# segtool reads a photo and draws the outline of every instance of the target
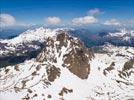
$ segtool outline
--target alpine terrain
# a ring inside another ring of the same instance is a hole
[[[102,45],[91,48],[86,47],[84,42],[83,42],[78,38],[74,37],[71,33],[72,29],[49,29],[41,27],[36,29],[26,31],[18,36],[11,39],[6,39],[0,40],[0,100],[134,100],[134,46],[116,46],[109,42]],[[118,38],[122,39],[128,43],[132,42],[131,36],[134,36],[134,32],[131,32],[131,34],[125,33],[121,37],[119,33],[110,33],[104,36],[108,38]]]

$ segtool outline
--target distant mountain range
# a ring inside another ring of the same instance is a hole
[[[121,46],[130,46],[134,47],[134,30],[118,29],[120,30],[110,31],[104,30],[97,33],[92,33],[88,30],[83,29],[79,30],[80,29],[76,30],[75,30],[70,33],[74,34],[72,35],[77,37],[79,38],[84,42],[86,46],[90,47],[103,45],[107,42],[108,42],[114,45]]]

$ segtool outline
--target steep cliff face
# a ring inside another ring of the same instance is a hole
[[[87,79],[90,71],[90,64],[89,62],[93,57],[94,56],[91,50],[85,47],[84,45],[79,39],[71,37],[70,35],[65,32],[62,32],[62,31],[54,38],[48,38],[46,42],[46,46],[43,50],[39,55],[37,58],[37,61],[42,62],[46,61],[52,64],[56,63],[54,64],[62,63],[62,66],[68,68],[70,72],[71,72],[77,76],[82,79]]]

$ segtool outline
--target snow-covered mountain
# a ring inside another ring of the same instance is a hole
[[[107,34],[103,35],[102,39],[106,40],[104,41],[106,42],[113,43],[111,44],[122,46],[130,46],[134,47],[134,30],[120,29],[119,31],[115,32],[108,32]]]
[[[104,45],[97,48],[97,52],[95,53],[89,48],[85,47],[83,42],[82,42],[77,38],[71,36],[67,31],[60,29],[52,30],[46,29],[50,31],[45,32],[39,31],[35,34],[39,34],[42,32],[41,39],[37,37],[37,41],[41,41],[46,45],[37,56],[37,57],[26,61],[22,63],[11,66],[8,66],[0,69],[0,100],[59,100],[122,100],[120,99],[127,100],[133,100],[134,98],[134,47],[116,46],[112,45],[108,43]],[[27,43],[28,40],[32,41],[32,37],[27,39],[28,36],[35,33],[34,32],[26,34],[30,34],[18,43],[16,44],[23,43]],[[11,40],[5,40],[4,44],[7,41],[13,41]],[[35,40],[35,37],[33,37],[33,40]],[[36,29],[36,30],[40,30],[40,29]]]
[[[127,40],[126,37],[130,37],[129,38],[133,36],[134,36],[134,30],[127,30],[124,28],[125,29],[120,29],[120,31],[119,32],[111,33],[112,32],[108,33],[107,37],[108,36],[115,37],[113,36],[118,37],[123,37],[121,38],[125,37],[124,40]]]
[[[28,30],[24,32],[18,36],[14,38],[10,39],[1,39],[0,42],[0,67],[13,64],[19,62],[23,62],[24,60],[36,57],[41,50],[45,45],[45,43],[44,43],[48,37],[52,37],[57,34],[57,32],[64,30],[68,30],[66,29],[61,29],[63,28],[57,29],[59,28],[55,29],[51,29],[40,27],[41,28],[37,28],[32,30]]]
[[[8,53],[15,52],[18,50],[18,51],[21,50],[23,49],[21,48],[27,49],[22,51],[24,52],[23,53],[27,51],[28,48],[29,49],[36,49],[40,48],[38,45],[38,43],[43,43],[45,40],[45,38],[50,37],[55,34],[52,33],[56,33],[57,30],[54,30],[46,29],[42,27],[40,28],[38,28],[34,30],[28,30],[25,32],[19,35],[19,36],[12,39],[8,39],[0,40],[1,47],[0,50],[0,55],[8,55]]]
[[[69,32],[74,36],[79,38],[84,42],[87,47],[90,47],[103,45],[107,42],[108,42],[114,45],[121,46],[129,46],[134,47],[134,30],[126,29],[122,28],[117,30],[118,29],[112,30],[107,30],[103,29],[99,31],[95,32],[92,32],[91,29],[84,29],[78,28],[80,29],[76,29]]]
[[[133,30],[120,29],[120,31],[119,32],[111,33],[112,32],[108,33],[107,37],[116,37],[120,39],[122,39],[122,41],[126,41],[131,42],[131,38],[133,37],[134,39],[134,30]]]

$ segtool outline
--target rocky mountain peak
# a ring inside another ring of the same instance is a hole
[[[9,66],[0,69],[0,84],[1,84],[0,88],[0,92],[4,93],[5,92],[11,92],[16,94],[20,94],[24,93],[21,97],[17,97],[15,96],[15,98],[20,98],[26,100],[31,100],[34,98],[47,98],[53,96],[48,91],[47,97],[44,97],[45,93],[49,87],[53,86],[55,82],[62,80],[64,80],[64,77],[70,77],[70,79],[74,79],[71,77],[74,77],[79,80],[87,79],[89,75],[90,71],[90,61],[94,56],[93,52],[88,48],[86,48],[82,42],[78,39],[73,37],[67,32],[62,30],[63,31],[57,31],[57,34],[54,35],[45,39],[44,44],[45,46],[36,58],[29,60],[28,60],[23,63],[18,64],[13,66]],[[67,84],[62,83],[62,87],[58,89],[58,95],[62,97],[65,93],[72,93],[74,89],[72,89],[66,85]],[[42,94],[41,96],[37,93],[40,93],[42,90]],[[41,90],[36,89],[39,86]],[[9,95],[14,97],[14,96],[13,94]],[[4,95],[4,100],[5,98],[8,100]]]
[[[90,64],[89,62],[93,57],[94,56],[92,51],[88,48],[86,48],[82,42],[78,39],[70,36],[67,32],[61,31],[55,37],[51,38],[50,37],[47,39],[45,44],[46,46],[38,56],[36,60],[40,62],[48,62],[52,64],[57,64],[57,66],[60,66],[68,68],[69,71],[77,76],[82,79],[87,79],[90,72]],[[61,65],[58,64],[60,63]]]

